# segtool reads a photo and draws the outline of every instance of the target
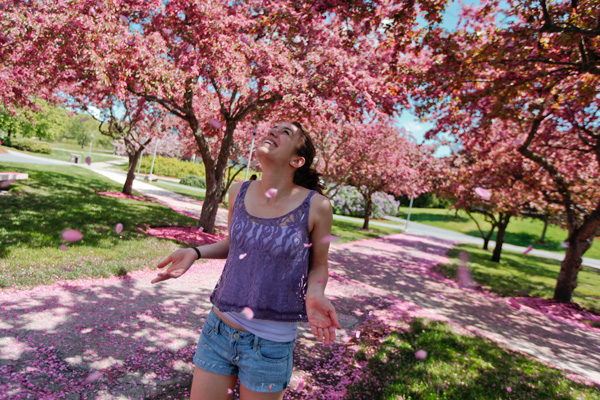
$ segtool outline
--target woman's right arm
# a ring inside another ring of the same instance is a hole
[[[171,264],[166,270],[159,272],[157,276],[150,283],[157,283],[171,278],[176,279],[185,273],[198,258],[197,252],[192,248],[181,248],[174,252],[158,264],[157,268],[161,269],[170,264]],[[207,245],[197,247],[201,254],[202,258],[213,259],[223,259],[227,258],[229,250],[229,238],[225,238],[219,242]],[[233,207],[242,183],[235,183],[230,189],[229,194],[228,227],[230,227],[233,215]]]

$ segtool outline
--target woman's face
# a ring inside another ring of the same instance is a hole
[[[294,163],[291,165],[297,167],[297,159],[301,159],[303,164],[304,159],[296,154],[301,135],[301,129],[290,123],[284,122],[276,125],[269,130],[268,133],[259,139],[256,151],[258,157],[267,157],[273,160],[278,160],[285,164],[290,163]]]

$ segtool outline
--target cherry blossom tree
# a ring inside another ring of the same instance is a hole
[[[536,165],[539,190],[544,201],[561,207],[568,232],[568,246],[556,284],[554,299],[563,302],[571,301],[583,255],[600,229],[600,139],[598,128],[599,101],[598,90],[600,54],[599,30],[596,18],[598,7],[595,1],[559,1],[547,4],[545,0],[539,2],[509,2],[501,7],[499,1],[488,1],[479,6],[465,6],[460,24],[455,32],[445,32],[439,27],[425,35],[421,46],[415,49],[415,59],[423,60],[426,54],[432,61],[413,82],[420,115],[432,118],[437,124],[431,135],[445,131],[464,141],[510,145],[523,157]],[[490,135],[489,127],[502,122],[511,124],[514,129]]]

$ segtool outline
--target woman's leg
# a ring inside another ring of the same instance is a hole
[[[251,390],[247,388],[240,382],[240,400],[282,400],[285,392],[285,390],[278,392],[270,393],[266,393],[256,392]]]
[[[191,391],[190,400],[229,400],[231,397],[237,382],[237,375],[223,375],[207,371],[195,366]]]

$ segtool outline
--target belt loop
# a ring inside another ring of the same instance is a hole
[[[221,319],[219,318],[218,317],[215,325],[215,334],[219,336],[220,330]]]
[[[253,350],[254,352],[258,351],[259,345],[259,337],[255,335],[254,337]]]

